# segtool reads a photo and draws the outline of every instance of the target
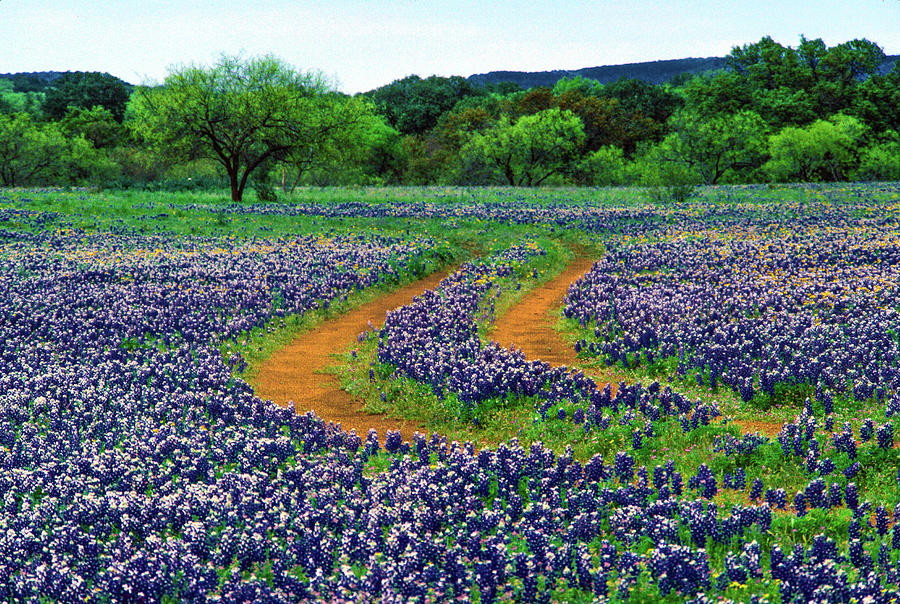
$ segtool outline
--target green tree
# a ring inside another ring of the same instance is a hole
[[[37,93],[44,92],[49,86],[48,78],[46,74],[30,73],[19,73],[9,78],[14,85],[14,91],[16,92],[29,93],[27,92]]]
[[[114,118],[109,110],[100,106],[96,106],[90,109],[72,107],[59,123],[62,130],[67,136],[72,137],[82,136],[87,140],[97,149],[105,149],[114,147],[122,141],[126,134],[126,129],[118,122]]]
[[[806,71],[806,73],[813,83],[820,79],[820,66],[827,53],[827,46],[821,38],[810,40],[801,35],[801,41],[796,51],[800,63]]]
[[[623,150],[619,147],[610,145],[586,154],[578,164],[574,176],[577,183],[582,185],[597,186],[613,186],[625,184],[625,174],[626,164]]]
[[[375,103],[378,109],[387,119],[389,124],[404,134],[422,134],[434,127],[441,115],[451,109],[461,100],[470,96],[479,96],[486,93],[483,89],[475,88],[464,78],[460,76],[443,77],[433,76],[424,79],[416,75],[412,75],[364,94]]]
[[[802,67],[800,58],[795,50],[777,43],[769,36],[765,36],[759,42],[733,48],[726,58],[726,68],[747,78],[754,88],[770,90],[781,87],[797,89],[808,83],[808,74]]]
[[[0,79],[0,113],[11,113],[24,112],[28,113],[33,117],[39,119],[43,117],[43,113],[41,109],[43,102],[44,94],[40,92],[22,91],[16,89],[12,80],[4,79]]]
[[[729,114],[753,108],[753,92],[747,78],[733,72],[723,71],[708,75],[699,75],[692,78],[679,90],[685,99],[687,109],[703,117],[719,114]]]
[[[383,179],[391,180],[399,169],[396,165],[396,157],[399,153],[399,133],[388,125],[369,99],[361,96],[352,98],[336,94],[318,96],[316,103],[311,106],[303,123],[304,133],[295,149],[291,152],[282,164],[282,186],[286,193],[302,182],[308,182],[319,185],[332,184],[366,184]],[[289,186],[287,175],[290,170],[295,174]]]
[[[781,45],[767,36],[756,43],[734,48],[726,58],[726,65],[730,72],[745,80],[753,98],[753,108],[771,125],[778,128],[788,125],[803,125],[836,113],[848,110],[855,100],[857,90],[862,82],[876,74],[885,57],[883,51],[877,44],[865,39],[856,39],[828,48],[820,38],[812,40],[802,37],[797,49]]]
[[[604,88],[600,82],[594,79],[585,78],[579,75],[572,77],[564,77],[558,80],[551,90],[555,95],[559,96],[567,92],[574,91],[586,96],[599,96],[603,94]]]
[[[623,77],[616,81],[607,84],[602,88],[604,97],[617,99],[626,114],[639,114],[660,124],[665,124],[675,111],[683,105],[682,99],[666,86],[650,84],[637,79]]]
[[[513,121],[522,116],[535,114],[554,107],[574,113],[582,120],[586,137],[585,144],[586,151],[594,151],[604,146],[615,145],[622,147],[627,155],[631,155],[641,140],[658,140],[663,129],[663,125],[656,122],[637,110],[626,110],[617,97],[587,95],[577,89],[568,90],[559,95],[554,94],[550,88],[537,87],[520,94],[510,95],[502,105],[501,111]]]
[[[96,106],[101,106],[108,110],[116,121],[122,123],[130,94],[130,86],[118,78],[107,73],[93,72],[67,72],[55,80],[52,87],[47,90],[43,107],[48,116],[56,121],[62,119],[71,107],[90,109]]]
[[[761,164],[764,157],[766,125],[759,115],[748,110],[728,115],[718,115],[705,118],[682,110],[670,120],[671,133],[654,150],[654,157],[657,161],[677,165],[696,175],[700,182],[711,185],[717,183],[727,174],[733,174],[737,171],[751,169]]]
[[[574,113],[554,107],[531,115],[526,115],[513,122],[504,115],[497,125],[482,133],[474,133],[460,152],[463,164],[468,173],[498,180],[512,186],[538,186],[554,176],[562,174],[569,169],[584,141],[584,128],[580,119]]]
[[[862,120],[876,132],[900,131],[900,62],[897,62],[888,74],[871,76],[861,83],[856,94],[851,112]]]
[[[876,74],[885,56],[883,50],[877,45],[865,39],[855,39],[828,49],[820,62],[818,71],[820,75],[811,91],[817,100],[819,107],[819,115],[824,116],[847,110],[853,103],[860,84],[863,80]]]
[[[764,167],[765,172],[773,179],[779,181],[817,181],[821,180],[838,181],[845,180],[858,166],[858,150],[867,133],[865,125],[852,116],[839,114],[827,120],[819,120],[805,127],[787,127],[769,137],[769,153],[771,157]]]
[[[895,132],[891,132],[886,135],[886,140],[871,145],[861,151],[859,168],[856,174],[857,178],[865,180],[881,180],[900,181],[900,136]]]
[[[507,96],[503,103],[502,112],[514,121],[522,116],[535,114],[542,111],[558,106],[558,99],[549,87],[535,87],[528,90]]]
[[[441,116],[436,127],[423,135],[406,137],[416,139],[405,141],[406,157],[406,174],[412,183],[421,184],[434,184],[457,181],[461,172],[460,151],[474,133],[483,132],[493,127],[498,122],[504,102],[498,95],[493,94],[483,97],[469,97],[461,101],[451,110]],[[463,178],[464,182],[479,182],[468,178]]]
[[[194,66],[177,68],[166,77],[163,86],[156,88],[142,88],[134,105],[134,118],[131,125],[136,133],[155,146],[158,151],[183,159],[210,158],[221,164],[229,178],[232,201],[241,201],[249,177],[259,166],[287,160],[301,149],[312,144],[309,138],[317,129],[309,127],[307,120],[321,121],[320,111],[326,110],[321,97],[329,90],[321,74],[299,72],[275,57],[269,56],[245,60],[224,56],[210,68]]]
[[[98,151],[82,136],[70,138],[65,136],[58,124],[51,122],[42,124],[35,122],[29,114],[23,112],[10,115],[0,114],[0,183],[4,186],[16,186],[94,182],[114,175],[117,167]]]
[[[560,109],[571,111],[581,119],[585,130],[585,150],[591,152],[610,145],[615,145],[623,149],[627,155],[632,155],[638,143],[644,140],[657,140],[662,130],[662,125],[638,112],[626,112],[618,99],[585,95],[574,89],[556,97],[556,104]]]
[[[60,174],[63,166],[63,158],[66,152],[66,140],[55,124],[40,125],[35,123],[28,113],[17,113],[10,115],[0,114],[0,183],[4,186],[21,186],[49,182]]]
[[[828,49],[821,58],[820,69],[823,74],[823,78],[849,85],[875,74],[886,57],[882,48],[876,44],[864,38],[851,40]]]
[[[805,89],[794,89],[784,86],[771,89],[758,89],[753,92],[753,110],[757,111],[770,126],[777,129],[787,125],[802,125],[811,123],[821,114],[822,110],[816,97]]]
[[[0,79],[0,113],[10,114],[20,110],[17,106],[18,95],[13,91],[13,84],[10,80]]]

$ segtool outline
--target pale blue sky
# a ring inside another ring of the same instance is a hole
[[[900,54],[900,0],[840,0],[780,1],[680,0],[671,2],[558,0],[554,2],[503,1],[410,1],[338,0],[327,2],[294,2],[283,0],[164,0],[123,1],[101,0],[0,0],[0,72],[59,70],[107,71],[132,83],[163,80],[170,66],[186,63],[211,64],[221,53],[253,55],[273,53],[299,69],[318,69],[334,79],[341,90],[351,93],[371,89],[408,75],[467,75],[495,70],[538,71],[689,57],[723,56],[735,45],[756,42],[765,34],[794,47],[802,34],[834,44],[862,36],[880,44],[888,54]]]

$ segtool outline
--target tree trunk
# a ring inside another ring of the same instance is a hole
[[[229,167],[227,170],[230,183],[231,195],[231,200],[234,202],[242,202],[242,190],[239,185],[237,169]]]
[[[290,192],[292,195],[298,185],[300,180],[303,173],[303,167],[298,165],[296,177],[294,179],[290,188]]]

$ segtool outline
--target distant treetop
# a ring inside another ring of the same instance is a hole
[[[62,119],[71,107],[85,109],[91,109],[96,106],[101,106],[108,110],[116,121],[121,123],[124,118],[125,110],[132,88],[129,84],[107,73],[93,72],[67,72],[54,80],[51,88],[47,89],[44,105],[44,110],[50,118],[57,120]]]

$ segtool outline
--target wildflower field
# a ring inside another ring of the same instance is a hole
[[[660,203],[639,189],[316,189],[270,204],[232,204],[213,194],[109,193],[0,189],[0,600],[80,602],[505,601],[890,602],[900,600],[900,290],[900,184],[838,186],[705,188],[684,204]],[[420,420],[429,430],[405,443],[398,432],[359,434],[255,396],[248,377],[276,346],[367,299],[449,265],[456,268],[441,283],[334,353],[345,387],[374,411]],[[559,335],[578,353],[578,364],[562,368],[490,342],[492,320],[563,269],[575,254],[597,258],[554,312]]]

